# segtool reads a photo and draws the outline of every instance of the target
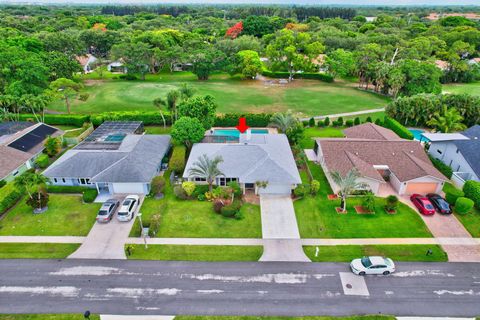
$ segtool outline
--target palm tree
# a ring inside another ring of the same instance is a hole
[[[342,211],[346,211],[346,200],[347,196],[357,189],[365,188],[367,184],[356,181],[361,176],[357,169],[353,168],[354,169],[349,170],[345,176],[343,176],[338,172],[331,172],[331,176],[335,183],[339,187],[339,191],[341,198],[341,207]]]
[[[220,156],[218,156],[213,159],[207,158],[209,157],[205,154],[200,157],[194,162],[192,168],[189,169],[189,177],[194,177],[205,178],[209,186],[209,191],[212,192],[212,186],[214,181],[217,176],[225,176],[218,167],[219,163],[223,162],[223,158]]]
[[[291,111],[288,111],[284,113],[276,113],[272,116],[270,125],[279,129],[282,133],[286,133],[288,129],[289,129],[294,126],[297,122],[297,118],[293,115]]]
[[[441,113],[435,112],[433,116],[427,123],[430,126],[434,127],[438,131],[445,133],[449,133],[455,131],[460,131],[465,129],[466,127],[462,122],[464,119],[459,113],[457,109],[453,108],[448,108],[444,105]]]
[[[166,122],[165,118],[163,114],[162,107],[167,105],[165,104],[167,104],[165,100],[161,98],[157,98],[153,100],[153,102],[154,106],[158,108],[163,122],[164,130],[166,127]]]
[[[14,184],[17,188],[25,190],[31,200],[34,200],[33,194],[37,191],[38,198],[37,200],[39,205],[41,202],[41,194],[38,189],[48,183],[49,179],[45,176],[41,174],[37,173],[28,172],[21,175],[15,179]]]
[[[180,95],[183,101],[190,99],[195,93],[195,89],[192,87],[187,83],[182,83],[179,90],[180,91]]]

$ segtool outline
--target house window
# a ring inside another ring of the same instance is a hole
[[[13,176],[14,176],[18,175],[19,171],[17,170],[13,172],[12,175]]]
[[[440,154],[442,154],[442,151],[438,149],[437,148],[437,152]]]
[[[194,180],[196,182],[206,182],[206,178],[200,177],[195,177]]]
[[[57,179],[57,178],[55,178],[53,179],[56,184],[58,182]]]
[[[458,165],[458,167],[456,171],[459,172],[460,171],[460,167],[462,166]]]
[[[453,162],[453,158],[450,162],[449,166],[451,167]]]
[[[238,181],[238,178],[231,178],[221,177],[216,179],[218,179],[217,185],[218,184],[220,186],[225,186],[230,182],[234,181]]]
[[[62,178],[62,182],[65,183],[66,182],[65,178]]]
[[[459,149],[456,149],[456,153],[458,154],[459,153]]]

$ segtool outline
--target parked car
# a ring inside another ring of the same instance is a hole
[[[134,217],[134,213],[139,203],[139,197],[136,195],[128,195],[124,200],[121,207],[120,208],[117,215],[117,219],[120,221],[129,221]]]
[[[451,208],[449,204],[444,198],[437,194],[427,194],[427,197],[438,212],[442,214],[451,214],[452,212]]]
[[[425,215],[432,215],[435,213],[435,209],[431,202],[428,199],[428,198],[419,194],[414,194],[412,195],[411,195],[410,199],[415,206],[416,206],[420,213],[424,214]]]
[[[369,257],[365,257],[353,260],[350,265],[352,272],[358,275],[379,274],[387,275],[395,271],[395,264],[390,258],[386,258],[378,256],[371,256]]]
[[[97,215],[96,220],[98,222],[109,222],[112,218],[115,212],[119,205],[119,201],[115,199],[110,199],[105,202],[102,205]]]

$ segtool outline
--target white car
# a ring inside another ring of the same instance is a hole
[[[386,258],[378,256],[371,256],[369,257],[364,257],[360,259],[355,259],[351,262],[350,267],[353,273],[359,275],[376,274],[380,274],[387,275],[395,271],[395,267],[394,263],[390,258]]]
[[[130,221],[134,216],[135,211],[139,204],[139,196],[135,195],[128,195],[124,200],[117,214],[117,218],[118,220],[123,222]]]

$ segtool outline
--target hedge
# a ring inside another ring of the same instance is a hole
[[[62,186],[48,185],[47,188],[47,192],[50,193],[66,193],[68,194],[72,193],[83,194],[86,190],[90,190],[91,188],[80,186]]]
[[[91,189],[89,188],[83,192],[83,194],[82,198],[85,203],[92,203],[98,195],[98,191],[95,189]]]
[[[248,113],[250,114],[234,113],[228,113],[221,115],[217,116],[214,122],[214,126],[221,127],[230,127],[238,125],[239,121],[239,118],[244,117],[248,126],[255,127],[264,127],[268,126],[273,115],[274,114],[268,113],[260,113],[256,114]]]
[[[325,82],[330,83],[334,82],[334,77],[328,74],[320,73],[296,73],[292,76],[296,79],[308,79],[319,80]],[[262,71],[262,75],[266,77],[275,78],[289,78],[290,74],[289,72],[273,72],[265,69]]]
[[[463,187],[463,192],[465,193],[465,197],[466,197],[474,201],[476,207],[480,209],[480,182],[475,181],[471,180],[467,180],[469,181],[466,181]]]
[[[461,190],[456,188],[452,188],[447,192],[445,194],[445,198],[447,202],[451,205],[455,205],[456,202],[458,198],[464,197],[465,193]]]
[[[185,168],[186,162],[185,160],[186,156],[186,147],[182,145],[183,146],[174,146],[173,150],[172,155],[169,162],[169,167],[170,169],[178,174],[182,174]]]
[[[445,176],[449,179],[450,179],[453,173],[453,171],[451,167],[443,163],[442,161],[435,158],[429,155],[429,157],[432,163],[435,167],[438,170]]]
[[[10,182],[0,189],[0,214],[2,214],[15,205],[21,198],[23,194],[23,192],[19,191],[15,186],[13,182]]]
[[[80,127],[86,122],[90,121],[90,115],[68,114],[45,114],[44,119],[44,123],[51,125],[68,125],[73,126]],[[31,114],[19,114],[19,121],[36,121],[35,115]]]
[[[43,169],[47,167],[48,166],[50,161],[48,155],[46,154],[40,154],[35,161],[35,163],[38,167]]]
[[[466,214],[470,212],[473,208],[474,204],[473,200],[463,197],[459,197],[456,201],[454,209],[455,212],[459,214]]]
[[[103,123],[105,121],[142,121],[144,125],[163,125],[163,120],[161,116],[159,111],[137,112],[134,111],[130,112],[112,112],[97,114],[91,116],[91,120],[92,124],[96,127]],[[163,112],[164,117],[166,125],[171,125],[171,117],[169,112]]]
[[[396,120],[389,117],[385,117],[384,126],[385,127],[392,130],[393,131],[401,138],[411,140],[415,139],[414,138],[414,136],[412,132],[411,132],[397,121]]]

